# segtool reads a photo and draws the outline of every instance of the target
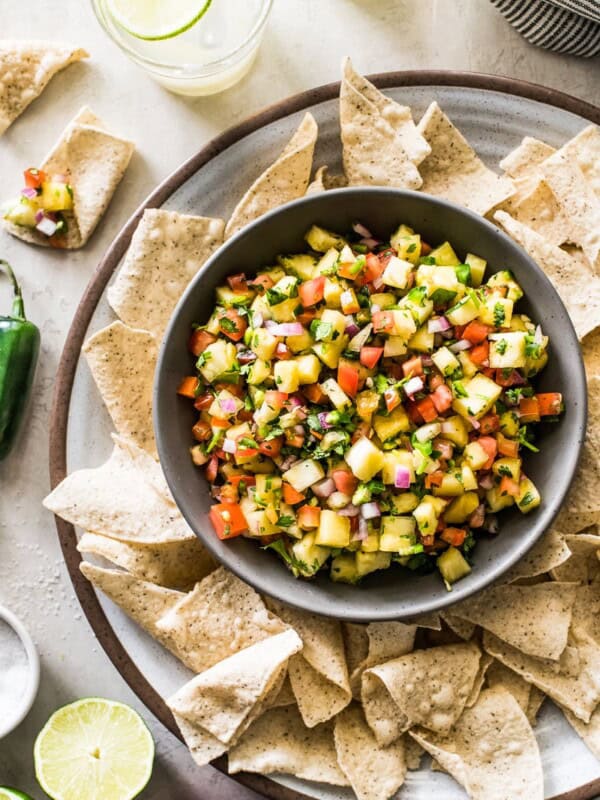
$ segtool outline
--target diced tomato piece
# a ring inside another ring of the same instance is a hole
[[[210,393],[205,393],[200,395],[195,399],[194,406],[198,411],[207,410],[211,406],[214,400],[214,396]]]
[[[518,441],[507,438],[502,433],[498,432],[496,435],[497,447],[499,453],[504,456],[509,457],[518,457],[519,445]],[[485,468],[490,468],[486,466]]]
[[[352,435],[351,440],[352,444],[364,437],[368,438],[371,431],[371,426],[369,422],[365,420],[360,423],[357,427],[355,431]]]
[[[519,483],[509,476],[503,476],[500,482],[499,487],[501,494],[507,494],[516,497],[519,495]]]
[[[297,520],[300,527],[306,529],[310,529],[317,528],[319,525],[321,509],[318,506],[304,505],[299,508],[297,516]]]
[[[255,276],[252,280],[248,281],[248,284],[257,289],[262,293],[269,289],[274,285],[274,281],[272,279],[269,275],[264,274]]]
[[[415,402],[409,401],[406,405],[407,411],[409,418],[414,424],[419,425],[423,423],[423,418]]]
[[[444,473],[440,470],[436,470],[436,471],[426,475],[425,478],[425,487],[430,488],[433,486],[437,486],[441,485],[444,477]]]
[[[283,440],[280,436],[266,441],[259,443],[259,452],[265,455],[270,457],[274,457],[278,456],[281,450],[283,444]]]
[[[430,396],[437,411],[441,413],[447,410],[451,407],[453,400],[453,394],[449,387],[445,383],[441,383]]]
[[[286,445],[292,447],[299,448],[303,447],[305,438],[304,434],[297,433],[292,429],[286,429],[285,433],[285,437]]]
[[[524,423],[539,422],[540,420],[540,416],[539,403],[537,397],[522,397],[519,402],[519,415],[520,421]]]
[[[230,483],[227,483],[220,487],[218,497],[220,503],[237,503],[239,499],[239,495],[237,487]]]
[[[236,450],[236,459],[241,458],[241,459],[248,458],[252,458],[260,453],[259,452],[258,448],[251,447],[249,448],[244,448]]]
[[[383,258],[384,254],[377,255],[373,253],[368,253],[366,256],[366,265],[365,267],[357,279],[357,283],[360,285],[365,285],[374,281],[382,274],[389,260],[390,256]]]
[[[331,476],[334,482],[337,491],[351,496],[355,491],[358,485],[358,480],[351,471],[342,468],[333,470]]]
[[[561,413],[563,400],[562,398],[562,394],[557,392],[535,394],[535,397],[538,402],[538,407],[540,416],[554,416]]]
[[[421,255],[422,257],[426,256],[430,254],[432,250],[432,247],[426,242],[422,240],[421,241]]]
[[[383,354],[384,348],[380,347],[365,346],[361,348],[359,357],[360,363],[368,369],[373,369]]]
[[[218,538],[222,540],[232,538],[238,536],[247,531],[248,527],[245,517],[238,503],[222,503],[213,505],[210,510],[209,516]]]
[[[388,359],[385,365],[384,369],[386,374],[388,378],[391,378],[396,381],[400,381],[404,376],[402,369],[402,365],[391,361]]]
[[[228,482],[239,489],[240,482],[241,483],[245,484],[246,487],[250,486],[254,486],[256,483],[256,476],[248,474],[242,474],[238,475],[232,475],[227,478]]]
[[[325,276],[318,276],[299,285],[298,290],[300,301],[305,308],[316,305],[323,300],[325,284],[326,280]]]
[[[220,391],[226,390],[231,394],[239,398],[243,398],[244,394],[244,387],[240,384],[234,384],[226,382],[218,382],[214,384],[215,390]]]
[[[481,367],[480,372],[486,377],[490,378],[491,380],[495,380],[496,376],[496,372],[499,370],[495,370],[489,367]]]
[[[462,333],[462,338],[467,340],[474,344],[478,344],[486,340],[492,328],[476,320],[473,320],[467,324]]]
[[[193,331],[188,342],[188,348],[193,355],[198,356],[206,349],[206,347],[216,341],[216,337],[204,330],[199,329],[194,331]]]
[[[269,390],[265,392],[264,402],[271,408],[278,411],[282,409],[288,399],[288,393],[275,390]]]
[[[205,468],[205,476],[207,480],[211,485],[216,479],[218,471],[219,460],[217,456],[213,454]]]
[[[294,505],[304,500],[305,499],[305,495],[295,490],[289,483],[283,482],[282,486],[283,494],[283,501],[289,505]]]
[[[292,358],[292,354],[287,345],[283,343],[279,343],[276,348],[275,355],[276,360],[289,360]]]
[[[422,361],[420,356],[415,356],[410,358],[402,364],[403,373],[405,377],[412,376],[419,376],[423,375],[423,368]]]
[[[299,322],[304,326],[308,328],[310,327],[310,323],[315,319],[317,315],[317,311],[314,309],[306,309],[303,313],[298,315],[295,319]]]
[[[245,273],[241,273],[227,277],[227,282],[231,290],[235,293],[241,294],[248,292],[248,286]]]
[[[337,381],[342,390],[350,397],[354,398],[358,392],[359,378],[359,370],[351,363],[341,362],[338,367]]]
[[[248,326],[246,319],[241,316],[235,309],[229,308],[220,315],[219,326],[221,332],[233,341],[237,341],[241,340]]]
[[[452,527],[445,527],[440,536],[440,538],[452,546],[457,547],[463,546],[466,536],[466,530],[464,529]]]
[[[438,416],[438,412],[434,403],[430,396],[428,396],[416,402],[417,408],[421,416],[426,423],[433,422]]]
[[[440,386],[445,384],[445,381],[443,377],[440,373],[436,371],[437,372],[432,372],[429,376],[428,381],[429,387],[432,392],[436,390]]]
[[[480,419],[480,426],[479,430],[482,435],[485,435],[494,433],[499,429],[500,419],[498,415],[489,413]]]
[[[468,358],[477,366],[489,366],[489,343],[487,340],[475,346],[468,351]]]
[[[40,189],[43,182],[47,181],[47,176],[44,171],[34,168],[29,168],[23,173],[24,175],[25,183],[28,188]]]
[[[484,450],[488,457],[488,461],[483,465],[482,469],[487,470],[491,469],[494,460],[498,451],[498,443],[496,439],[490,436],[480,436],[476,440]]]
[[[231,427],[231,422],[227,419],[221,418],[216,416],[211,418],[211,423],[212,427],[217,428],[227,429],[227,428]]]
[[[341,277],[350,280],[357,280],[364,270],[366,265],[363,259],[362,260],[359,255],[357,261],[344,263],[340,263],[337,268],[337,274]]]
[[[379,311],[372,314],[372,319],[373,329],[375,333],[389,333],[394,327],[394,321],[393,314],[389,311]]]
[[[495,378],[493,378],[498,385],[505,387],[510,387],[514,385],[523,385],[525,382],[520,373],[516,370],[495,369]]]
[[[475,528],[482,527],[485,521],[485,506],[482,502],[470,516],[468,519],[469,526]]]
[[[318,383],[308,384],[302,387],[302,391],[305,397],[312,403],[319,404],[323,404],[327,397],[323,391]]]
[[[183,378],[176,393],[187,398],[192,399],[196,399],[196,393],[199,383],[199,379],[195,376],[190,376]]]
[[[208,440],[212,437],[212,429],[209,423],[202,420],[200,420],[192,427],[192,433],[195,439],[200,442]]]

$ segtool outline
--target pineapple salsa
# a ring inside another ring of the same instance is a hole
[[[184,378],[178,392],[192,401],[200,416],[193,428],[192,460],[204,470],[216,501],[209,514],[218,538],[253,537],[261,547],[275,550],[296,576],[309,577],[327,567],[333,580],[354,583],[367,574],[397,563],[422,573],[438,569],[447,587],[470,572],[477,537],[498,533],[497,512],[514,505],[525,514],[540,505],[540,494],[522,469],[523,450],[537,451],[531,429],[536,422],[556,420],[564,409],[560,392],[536,393],[529,381],[546,365],[548,340],[538,325],[516,309],[523,292],[510,271],[502,270],[485,279],[486,261],[471,253],[460,259],[448,241],[433,249],[410,228],[402,224],[387,243],[376,240],[365,227],[357,223],[347,238],[313,225],[306,235],[307,253],[279,257],[278,265],[260,270],[254,278],[234,274],[216,292],[216,307],[207,324],[194,329],[188,346],[196,358],[197,375]]]
[[[25,185],[19,197],[11,202],[4,211],[3,218],[16,225],[34,229],[51,239],[65,234],[67,230],[67,222],[62,212],[73,210],[73,193],[72,188],[63,176],[50,176],[43,171],[35,168],[29,168],[24,173],[24,179]]]

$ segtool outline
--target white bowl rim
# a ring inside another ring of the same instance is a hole
[[[29,712],[37,695],[40,681],[40,661],[37,649],[29,632],[23,623],[14,613],[4,606],[0,605],[0,619],[10,626],[20,639],[28,659],[28,679],[27,684],[20,707],[16,714],[3,722],[0,722],[0,739],[6,736],[17,728]]]

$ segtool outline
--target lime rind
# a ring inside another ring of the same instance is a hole
[[[148,5],[147,0],[108,0],[107,5],[110,14],[116,23],[132,36],[145,41],[156,41],[169,39],[180,35],[198,23],[208,10],[213,0],[183,0],[183,5],[189,8],[189,14],[180,13],[178,20],[170,25],[164,23],[158,24],[148,20]]]
[[[0,800],[33,800],[30,796],[24,793],[19,790],[9,787],[5,786],[0,786]]]
[[[60,708],[53,714],[37,737],[34,747],[35,774],[40,786],[52,800],[80,800],[84,794],[90,800],[132,800],[144,790],[152,775],[155,748],[151,733],[144,721],[136,711],[123,703],[96,697],[80,699]]]

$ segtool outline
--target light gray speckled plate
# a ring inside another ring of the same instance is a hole
[[[462,73],[422,72],[379,75],[375,81],[395,99],[411,106],[417,120],[432,99],[436,99],[489,166],[497,168],[498,161],[526,135],[534,135],[557,147],[592,121],[600,125],[600,110],[573,98],[517,81]],[[226,218],[251,181],[275,158],[293,132],[307,107],[312,111],[321,129],[314,165],[327,164],[332,173],[342,170],[337,113],[337,85],[331,85],[288,99],[219,137],[158,188],[145,205]],[[114,320],[105,298],[105,289],[126,248],[142,209],[120,233],[92,280],[76,316],[68,338],[58,374],[51,429],[51,475],[53,487],[71,470],[98,465],[110,453],[110,421],[79,351],[84,338]],[[80,602],[102,645],[126,680],[156,716],[175,732],[171,716],[162,700],[189,678],[189,672],[102,596],[98,598],[79,572],[75,530],[58,519],[57,524],[61,544]],[[581,800],[600,794],[600,766],[553,705],[547,701],[541,712],[536,732],[543,760],[546,798]],[[350,799],[353,793],[285,777],[269,780],[251,776],[234,776],[269,797],[284,800],[300,796],[332,800]],[[399,795],[407,800],[452,800],[466,796],[449,776],[426,769],[410,774]]]

